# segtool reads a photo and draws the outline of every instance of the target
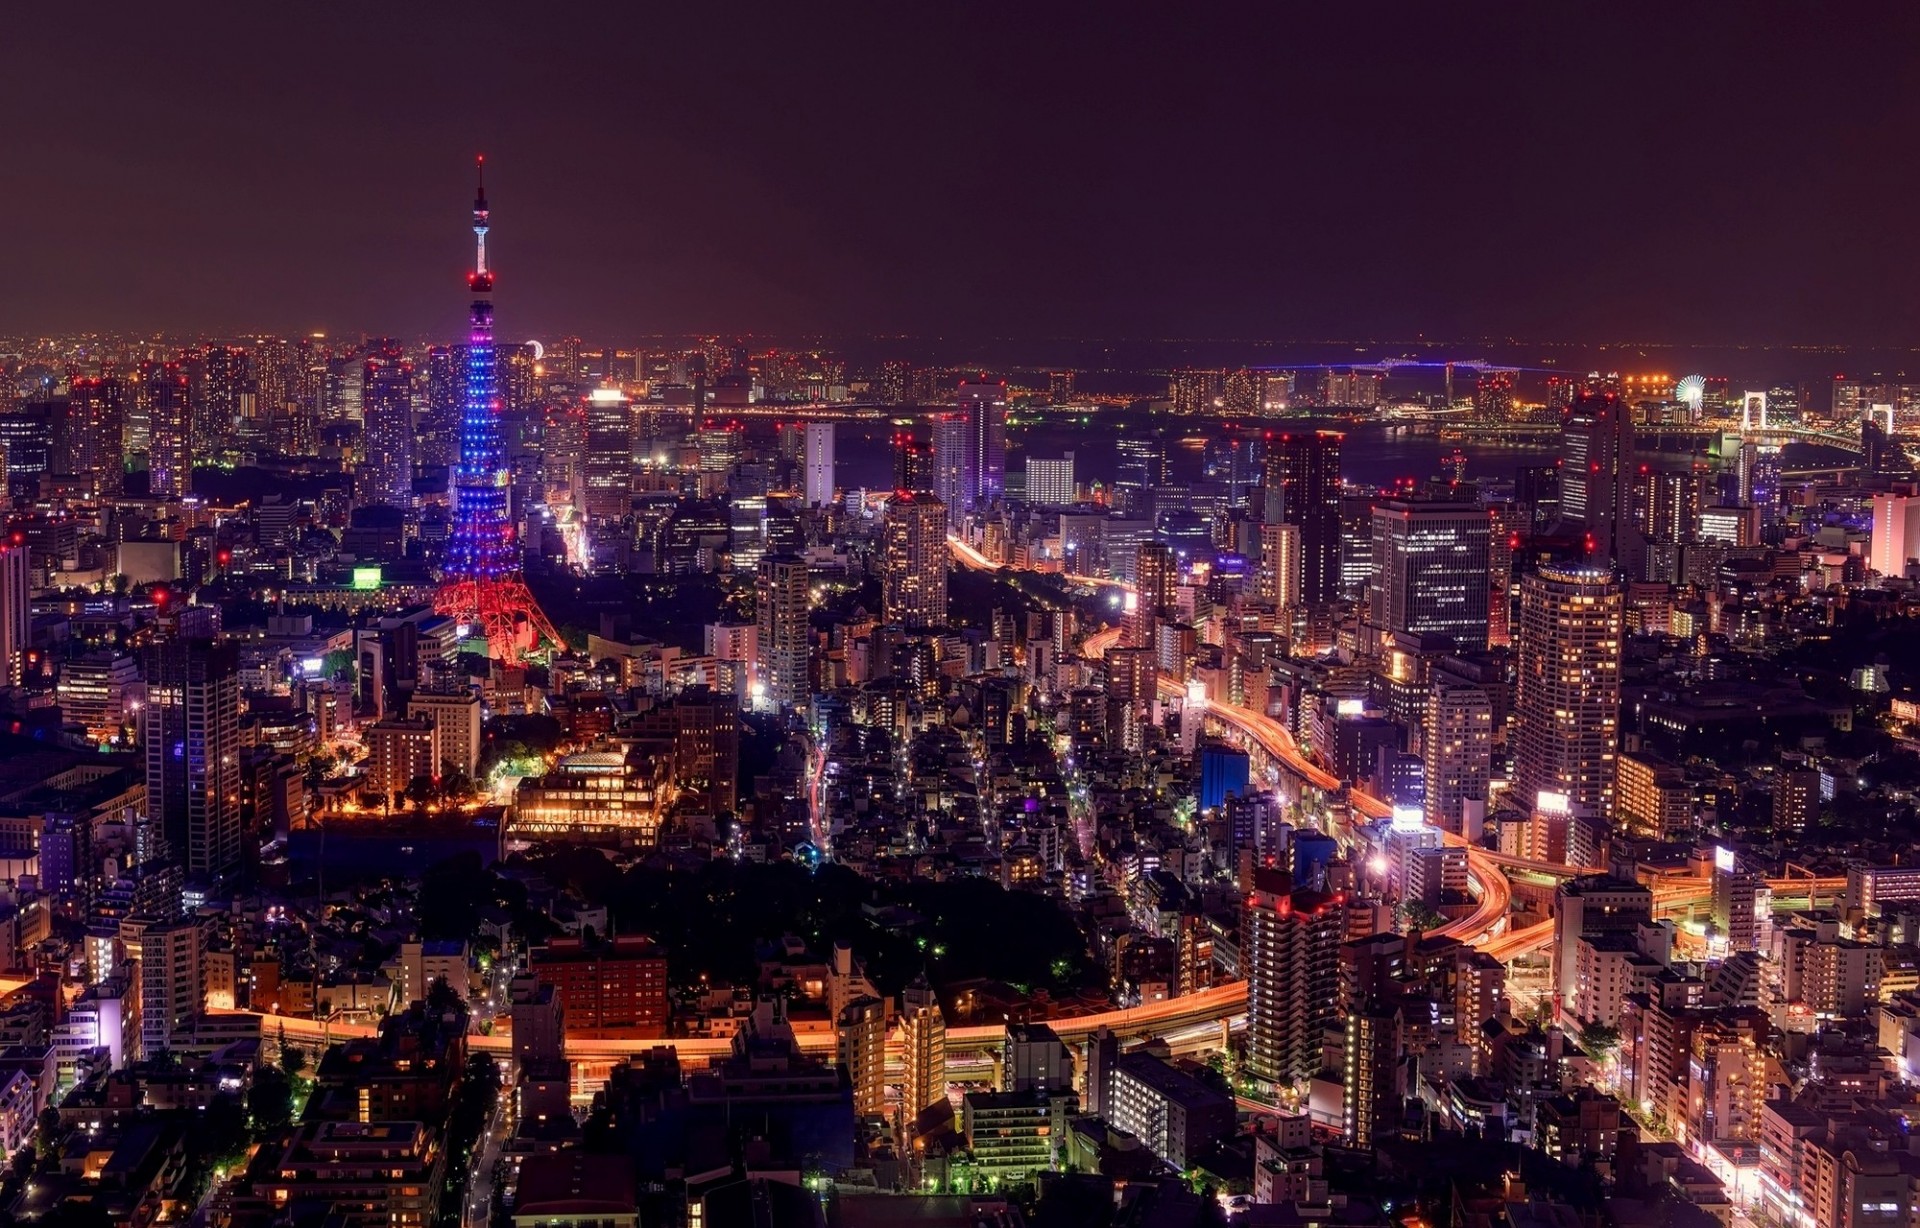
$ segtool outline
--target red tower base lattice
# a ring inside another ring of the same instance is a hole
[[[564,646],[559,634],[538,605],[523,580],[517,577],[494,580],[458,580],[445,582],[436,594],[435,611],[470,625],[474,632],[485,636],[490,658],[516,664],[523,662],[544,640],[556,648]]]

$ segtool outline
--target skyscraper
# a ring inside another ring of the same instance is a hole
[[[1597,564],[1617,567],[1632,581],[1644,578],[1644,534],[1634,511],[1634,430],[1629,405],[1615,393],[1585,393],[1573,401],[1563,436],[1564,463],[1561,467],[1561,513],[1564,519],[1585,529],[1589,558]]]
[[[882,565],[882,611],[887,621],[909,627],[941,627],[947,623],[947,509],[939,498],[906,492],[893,495],[886,503]]]
[[[382,356],[368,359],[364,365],[363,394],[366,488],[358,502],[404,508],[412,502],[412,473],[415,437],[412,408],[412,365],[404,361]]]
[[[120,493],[123,475],[121,433],[124,411],[122,383],[114,378],[75,378],[70,384],[68,408],[61,439],[62,472],[76,475],[93,475],[102,496]]]
[[[1614,762],[1619,732],[1623,612],[1622,591],[1609,572],[1594,567],[1547,566],[1522,579],[1517,654],[1514,801],[1522,811],[1532,813],[1542,792],[1559,796],[1577,814],[1603,819],[1610,817],[1616,774]]]
[[[1339,982],[1338,946],[1343,936],[1343,913],[1332,896],[1293,890],[1290,877],[1282,870],[1258,869],[1246,900],[1242,934],[1242,964],[1248,979],[1248,1068],[1254,1077],[1275,1086],[1291,1086],[1321,1069],[1321,1043],[1328,1025],[1337,1020]]]
[[[1008,401],[1006,383],[981,381],[961,383],[955,400],[967,420],[973,477],[968,511],[981,514],[1004,499],[1006,474],[1005,453],[1005,432]]]
[[[146,770],[146,805],[168,845],[190,874],[218,875],[238,867],[242,858],[240,740],[240,683],[237,650],[231,644],[176,637],[147,647],[142,654],[142,672],[148,694],[142,713],[141,738]]]
[[[1485,688],[1435,671],[1421,732],[1425,822],[1456,834],[1464,831],[1469,810],[1476,808],[1483,819],[1491,779],[1492,735],[1492,701]]]
[[[1288,611],[1300,605],[1302,578],[1302,564],[1299,526],[1287,524],[1267,523],[1260,526],[1261,553],[1258,575],[1258,594],[1261,599],[1272,604],[1277,611]]]
[[[12,688],[21,685],[24,676],[25,658],[30,636],[30,577],[29,572],[30,550],[24,539],[17,534],[0,547],[0,687]]]
[[[1264,465],[1265,522],[1297,525],[1301,531],[1301,600],[1308,605],[1321,605],[1335,600],[1340,595],[1340,459],[1343,436],[1337,432],[1321,431],[1309,435],[1283,434],[1271,440]]]
[[[1164,438],[1156,433],[1120,437],[1116,444],[1117,458],[1115,487],[1120,511],[1127,516],[1138,517],[1146,515],[1151,505],[1151,491],[1164,483],[1166,478],[1166,451]]]
[[[153,495],[184,495],[191,493],[194,444],[187,377],[175,363],[150,366],[145,383],[149,442],[148,455],[149,493]]]
[[[813,507],[825,507],[833,502],[835,491],[835,458],[836,424],[832,422],[808,422],[805,428],[804,455],[804,497],[807,505]]]
[[[622,520],[631,511],[635,444],[635,420],[630,400],[618,390],[601,388],[590,391],[585,401],[586,429],[584,474],[585,496],[578,504],[591,521],[606,522]]]
[[[472,209],[477,261],[467,280],[472,299],[459,462],[454,479],[452,528],[435,610],[472,625],[484,634],[491,656],[518,662],[543,639],[557,645],[561,640],[521,579],[520,549],[511,521],[511,487],[500,426],[501,401],[491,298],[494,280],[485,255],[489,216],[482,180]]]
[[[931,491],[941,502],[951,523],[960,525],[971,503],[975,480],[971,447],[971,431],[964,413],[950,411],[935,415],[931,425]]]
[[[806,561],[791,555],[770,555],[759,561],[756,590],[757,640],[756,697],[775,710],[785,710],[804,702],[809,696],[809,582]]]
[[[893,484],[895,490],[919,493],[932,493],[937,473],[929,445],[915,435],[910,424],[896,423],[892,438]]]
[[[1489,518],[1486,510],[1473,503],[1407,501],[1394,499],[1374,505],[1372,524],[1372,574],[1369,587],[1370,623],[1381,632],[1448,635],[1462,650],[1477,651],[1487,647],[1489,587]]]

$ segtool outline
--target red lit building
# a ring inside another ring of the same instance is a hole
[[[653,1038],[665,1036],[668,1022],[667,962],[650,938],[622,937],[590,943],[580,938],[558,938],[532,951],[529,967],[541,982],[552,985],[559,997],[569,1036],[612,1035]]]

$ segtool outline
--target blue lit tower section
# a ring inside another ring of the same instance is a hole
[[[510,661],[520,661],[544,639],[557,646],[561,640],[533,599],[520,574],[520,551],[511,521],[510,482],[499,423],[501,404],[491,298],[494,280],[487,261],[486,245],[489,217],[482,176],[472,210],[477,256],[467,284],[472,295],[458,459],[454,477],[452,526],[437,611],[456,617],[487,639],[490,657]]]

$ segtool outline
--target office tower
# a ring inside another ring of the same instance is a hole
[[[1461,650],[1478,651],[1487,647],[1489,588],[1489,518],[1486,509],[1470,503],[1440,502],[1423,503],[1394,499],[1375,504],[1372,519],[1372,575],[1370,583],[1370,622],[1383,633],[1446,634]]]
[[[1117,442],[1116,491],[1118,508],[1125,516],[1144,517],[1150,509],[1152,491],[1166,483],[1167,459],[1164,437],[1155,432],[1140,435],[1122,436]]]
[[[885,1093],[886,1009],[883,1001],[870,995],[861,995],[842,1007],[837,1020],[838,1058],[847,1073],[853,1096],[854,1113],[863,1117],[885,1114]]]
[[[1484,817],[1491,779],[1493,729],[1491,697],[1483,687],[1436,670],[1433,676],[1421,734],[1425,821],[1434,827],[1463,834]]]
[[[774,555],[763,558],[758,565],[756,594],[758,662],[754,690],[757,705],[781,712],[806,702],[810,694],[809,656],[810,638],[808,622],[810,592],[807,563],[793,555]]]
[[[1513,560],[1521,539],[1514,525],[1514,505],[1506,503],[1489,504],[1488,596],[1488,628],[1487,643],[1490,648],[1505,648],[1511,645],[1511,612]]]
[[[1561,514],[1565,520],[1586,529],[1588,557],[1596,563],[1621,569],[1629,579],[1643,579],[1644,538],[1634,506],[1634,430],[1629,406],[1614,393],[1588,393],[1574,399],[1563,435],[1564,462],[1561,468]]]
[[[241,862],[245,837],[240,821],[240,677],[235,646],[198,639],[173,638],[142,649],[142,672],[147,689],[140,730],[146,771],[147,809],[171,850],[191,875],[218,875],[236,868]]]
[[[1261,547],[1257,592],[1260,599],[1273,605],[1277,611],[1289,611],[1301,605],[1302,565],[1299,525],[1263,522],[1259,532]]]
[[[955,401],[967,418],[974,477],[969,511],[981,515],[1004,500],[1006,482],[1005,435],[1008,400],[1005,382],[969,382],[960,384]]]
[[[174,1033],[203,1011],[206,991],[206,931],[196,918],[145,925],[139,932],[140,1006],[140,1032],[143,1054],[148,1060],[171,1048]]]
[[[1069,452],[1060,458],[1028,458],[1025,463],[1025,497],[1027,503],[1042,506],[1065,506],[1074,503],[1076,494],[1073,453]]]
[[[1144,541],[1137,547],[1133,569],[1134,591],[1127,595],[1123,616],[1121,644],[1127,647],[1152,646],[1155,642],[1155,627],[1159,618],[1172,608],[1177,575],[1177,564],[1171,547],[1160,541]]]
[[[30,549],[24,540],[10,540],[0,546],[0,687],[9,688],[20,686],[24,678],[26,653],[30,643]]]
[[[1515,763],[1513,796],[1518,806],[1530,812],[1543,792],[1558,795],[1579,815],[1603,819],[1611,817],[1619,720],[1623,614],[1621,589],[1610,573],[1597,568],[1554,565],[1529,573],[1521,582],[1515,709]]]
[[[1869,551],[1869,568],[1885,577],[1904,578],[1909,560],[1920,557],[1920,499],[1909,495],[1877,493],[1871,499],[1871,531]]]
[[[901,1028],[905,1067],[902,1088],[904,1116],[908,1125],[926,1108],[947,1101],[945,1069],[946,1036],[944,1019],[939,1002],[925,975],[921,974],[901,992]]]
[[[1581,941],[1605,934],[1631,934],[1640,926],[1652,920],[1652,892],[1644,885],[1604,875],[1592,875],[1564,881],[1555,889],[1552,958],[1553,993],[1561,1018],[1591,1018],[1591,1012],[1583,1010],[1578,993],[1578,951]]]
[[[145,379],[146,421],[149,436],[148,459],[149,493],[156,496],[190,494],[192,489],[192,467],[195,454],[187,376],[175,364],[152,364]]]
[[[630,400],[616,389],[601,388],[588,393],[585,403],[585,426],[584,497],[576,501],[590,521],[609,522],[622,520],[632,510],[633,458],[635,447],[635,418]]]
[[[892,435],[893,486],[894,490],[931,494],[937,478],[937,468],[928,443],[917,438],[910,427],[900,425]]]
[[[882,613],[888,622],[916,628],[943,627],[947,622],[947,508],[938,498],[910,492],[896,494],[887,501],[884,525],[884,547],[882,559]]]
[[[1242,966],[1248,979],[1248,1069],[1255,1078],[1276,1086],[1292,1086],[1321,1069],[1321,1043],[1328,1024],[1336,1022],[1339,984],[1338,945],[1344,936],[1344,911],[1333,897],[1292,889],[1290,876],[1283,871],[1256,868],[1246,902],[1241,939]]]
[[[6,494],[38,494],[41,476],[53,470],[56,453],[57,416],[64,417],[66,406],[49,399],[29,401],[7,412],[0,412],[0,461],[4,461],[3,473]]]
[[[1309,435],[1285,434],[1271,440],[1264,467],[1265,522],[1296,525],[1300,528],[1302,564],[1302,603],[1317,606],[1336,600],[1341,590],[1340,549],[1341,509],[1340,453],[1343,436],[1337,432],[1321,431]]]
[[[826,507],[833,503],[836,488],[835,467],[836,424],[832,422],[808,422],[805,427],[804,452],[804,496],[806,504],[811,507]]]
[[[460,457],[454,480],[452,528],[435,611],[471,625],[485,637],[491,657],[518,662],[542,640],[558,645],[561,639],[528,590],[521,576],[520,549],[512,524],[509,479],[499,419],[502,407],[493,334],[492,275],[485,258],[489,216],[482,180],[474,203],[473,228],[476,238],[476,263],[467,280],[472,296]]]
[[[412,407],[412,369],[410,363],[385,357],[367,359],[363,371],[364,450],[367,485],[358,502],[404,508],[411,506],[414,442],[415,436]]]
[[[121,442],[124,391],[120,380],[112,378],[76,378],[71,383],[61,450],[61,471],[68,474],[95,476],[98,494],[109,496],[121,493],[124,465]]]

